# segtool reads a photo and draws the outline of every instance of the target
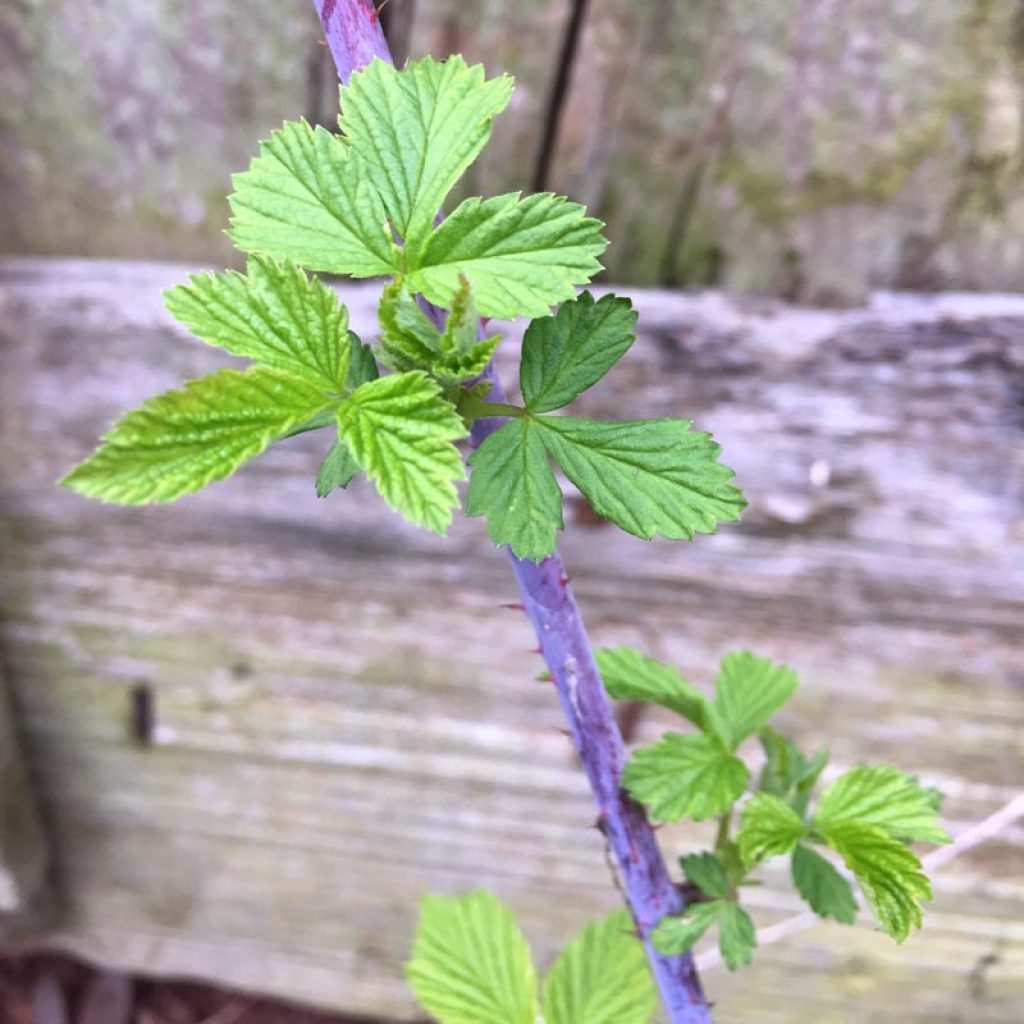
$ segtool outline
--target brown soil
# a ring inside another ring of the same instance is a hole
[[[15,958],[0,956],[0,1024],[385,1024],[378,1019],[345,1017],[316,1012],[250,995],[185,981],[156,980],[106,973],[65,956],[47,954]]]

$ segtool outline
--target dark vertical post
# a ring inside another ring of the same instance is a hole
[[[586,12],[588,0],[571,0],[571,9],[565,30],[555,75],[546,108],[543,126],[543,133],[538,151],[532,187],[534,192],[547,191],[551,166],[557,146],[559,130]]]

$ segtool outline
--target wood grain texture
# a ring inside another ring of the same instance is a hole
[[[233,479],[170,508],[120,509],[89,503],[52,485],[120,411],[161,389],[230,362],[179,332],[160,307],[159,290],[185,278],[181,265],[0,261],[0,632],[20,729],[53,842],[65,905],[61,926],[39,939],[123,970],[194,975],[347,1010],[416,1019],[400,976],[419,895],[489,884],[513,904],[544,959],[584,920],[616,904],[585,784],[572,761],[552,691],[534,680],[540,668],[527,622],[500,604],[515,600],[513,581],[477,521],[459,520],[447,542],[405,526],[363,485],[318,502],[312,476],[328,440],[314,434],[285,443]],[[573,503],[563,550],[596,643],[632,642],[676,662],[697,682],[709,685],[722,653],[746,646],[794,665],[804,681],[784,724],[807,740],[828,733],[836,772],[863,759],[888,759],[945,789],[951,829],[958,832],[1011,798],[1024,780],[1024,637],[1024,298],[877,296],[871,307],[839,313],[701,295],[638,293],[641,341],[581,406],[581,412],[690,416],[720,439],[753,506],[741,525],[692,544],[643,543],[598,525]],[[759,954],[752,969],[706,977],[719,1021],[1019,1021],[1024,1014],[1024,830],[1016,827],[943,869],[925,931],[898,949],[869,927],[822,926]],[[781,872],[748,898],[765,925],[800,909]],[[156,696],[153,743],[132,736],[132,691],[143,683]],[[356,330],[371,330],[373,290],[345,288]],[[694,848],[703,832],[687,827],[661,832],[673,852]],[[667,721],[653,712],[642,718],[637,739],[652,739]],[[507,379],[515,363],[514,343],[500,356]]]

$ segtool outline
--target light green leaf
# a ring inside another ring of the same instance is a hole
[[[697,887],[707,896],[713,898],[726,898],[730,896],[732,888],[727,872],[714,853],[706,851],[681,857],[680,862],[684,875],[691,884]]]
[[[345,385],[351,354],[347,310],[340,304],[335,292],[288,261],[279,263],[267,257],[251,257],[244,276],[234,271],[191,275],[189,284],[177,286],[164,294],[169,312],[203,341],[268,368],[281,370],[304,378],[326,390],[341,390]]]
[[[469,198],[431,233],[419,254],[409,253],[410,286],[444,309],[449,307],[464,275],[472,286],[475,305],[479,315],[509,319],[518,315],[545,316],[552,304],[573,298],[576,285],[586,283],[602,268],[597,258],[608,245],[600,233],[601,222],[584,216],[584,207],[546,192],[521,198],[518,192],[487,199]]]
[[[805,815],[811,792],[827,762],[828,757],[827,750],[819,749],[809,761],[791,739],[766,726],[759,730],[758,736],[766,757],[759,781],[759,789],[777,796],[787,801],[800,816]]]
[[[348,143],[364,163],[385,204],[395,230],[405,241],[408,250],[417,251],[431,230],[437,214],[452,187],[478,155],[491,135],[491,120],[507,106],[512,93],[512,79],[504,75],[486,82],[482,66],[468,67],[461,56],[451,56],[441,63],[431,58],[412,61],[401,71],[378,59],[351,77],[348,86],[341,89],[341,114],[339,123]]]
[[[441,359],[433,368],[434,374],[443,382],[456,384],[472,380],[484,373],[502,340],[498,335],[480,341],[465,353],[454,353]]]
[[[106,502],[127,505],[169,502],[232,474],[244,463],[333,402],[324,391],[299,378],[275,371],[255,368],[243,371],[225,370],[187,383],[183,388],[159,395],[117,421],[96,452],[73,470],[60,483],[78,492]]]
[[[543,1014],[545,1024],[648,1024],[656,1006],[656,994],[643,946],[633,933],[632,922],[626,910],[619,910],[601,923],[588,926],[560,955],[545,980],[543,988]]]
[[[451,309],[447,317],[440,344],[441,351],[446,355],[451,356],[468,353],[477,342],[480,322],[473,305],[471,291],[468,281],[463,279],[458,290],[453,297]]]
[[[791,870],[794,886],[815,913],[824,918],[832,918],[842,923],[852,924],[856,918],[857,906],[850,883],[842,876],[828,860],[804,844],[800,844],[794,849],[791,861]]]
[[[788,853],[807,832],[805,824],[790,806],[778,797],[764,792],[759,792],[754,795],[744,808],[738,841],[744,861],[750,865],[773,856]]]
[[[663,918],[651,936],[655,948],[664,955],[675,956],[690,950],[693,946],[718,918],[724,901],[716,901],[694,903],[688,906],[681,916],[671,916]]]
[[[923,787],[914,779],[889,765],[857,766],[832,783],[823,793],[815,814],[815,827],[823,828],[834,822],[854,821],[879,827],[895,838],[906,841],[922,841],[939,844],[951,841],[947,831],[940,825],[933,792]]]
[[[709,713],[709,725],[730,749],[735,749],[740,742],[763,725],[790,697],[798,685],[798,679],[790,669],[746,652],[730,653],[723,659],[716,683],[716,694]]]
[[[679,714],[699,728],[704,729],[708,701],[695,686],[684,679],[674,667],[663,664],[630,647],[621,646],[616,648],[597,650],[596,658],[603,683],[610,696],[617,700],[647,701],[659,704]]]
[[[719,522],[735,521],[745,505],[741,492],[730,483],[733,472],[716,461],[720,449],[707,434],[689,430],[690,421],[667,419],[619,422],[608,422],[567,417],[537,416],[533,421],[543,428],[544,446],[577,488],[584,494],[598,515],[612,520],[625,531],[647,540],[658,534],[670,539],[690,539],[698,532],[713,532]]]
[[[802,816],[806,815],[809,802],[813,791],[821,774],[828,762],[828,750],[820,747],[809,760],[805,759],[805,765],[796,783],[790,802],[796,812]]]
[[[751,962],[757,943],[756,930],[753,922],[748,913],[734,902],[723,902],[718,916],[720,935],[719,946],[723,961],[731,972]]]
[[[325,497],[335,488],[346,488],[359,470],[359,466],[340,437],[335,436],[332,444],[319,469],[316,482],[317,497]],[[354,332],[349,331],[348,336],[352,355],[346,381],[346,387],[351,390],[378,378],[379,372],[372,347],[362,343]],[[336,415],[333,410],[329,422],[336,425]]]
[[[317,497],[324,498],[335,488],[345,489],[359,471],[358,465],[346,446],[339,438],[335,438],[318,471],[316,482]]]
[[[525,403],[532,412],[541,413],[557,409],[568,404],[602,378],[630,347],[635,339],[634,331],[637,315],[628,299],[607,295],[596,302],[590,292],[583,292],[576,300],[563,303],[555,315],[534,319],[525,332],[520,369],[520,382]]]
[[[931,886],[916,855],[905,845],[880,827],[853,821],[815,824],[830,846],[838,852],[857,879],[883,929],[898,942],[905,941],[913,927],[920,927],[922,923],[921,901],[931,900]]]
[[[459,898],[424,897],[412,957],[406,968],[407,979],[419,1003],[442,1024],[536,1024],[538,1008],[536,975],[528,945],[509,910],[489,892],[481,890]]]
[[[404,289],[401,281],[396,280],[385,288],[378,308],[379,320],[382,329],[381,344],[384,362],[400,371],[415,369],[429,370],[441,357],[440,341],[441,333],[419,306],[413,295]]]
[[[468,460],[471,470],[467,499],[467,514],[471,516],[487,515],[488,534],[497,545],[508,544],[517,557],[539,561],[554,551],[556,534],[562,527],[562,496],[536,429],[525,419],[514,419],[486,439]]]
[[[230,237],[242,251],[290,259],[312,270],[349,275],[360,278],[393,274],[399,266],[400,254],[393,240],[385,209],[368,173],[350,155],[344,143],[322,127],[312,128],[305,122],[288,122],[261,145],[260,154],[252,162],[249,169],[233,178],[235,193],[229,198],[233,215]]]
[[[685,735],[669,732],[654,744],[638,749],[628,763],[623,776],[623,785],[633,797],[647,805],[652,818],[659,821],[677,821],[687,816],[699,821],[723,812],[743,793],[749,780],[749,771],[743,762],[724,748],[717,738],[699,734]]]
[[[467,431],[455,408],[442,397],[438,385],[420,371],[383,377],[360,386],[338,409],[339,435],[363,471],[371,478],[384,500],[409,521],[443,534],[451,523],[452,511],[459,504],[454,481],[464,478],[464,467],[458,450],[452,442],[465,436]]]

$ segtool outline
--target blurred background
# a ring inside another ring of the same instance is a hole
[[[313,6],[303,0],[4,0],[0,10],[0,955],[1,1024],[262,1024],[329,1020],[418,1021],[401,976],[420,895],[488,885],[514,906],[543,963],[585,921],[617,903],[589,800],[540,665],[506,565],[475,520],[458,522],[447,542],[407,528],[363,486],[318,502],[311,481],[329,442],[317,433],[280,445],[234,479],[168,508],[118,509],[94,505],[52,486],[122,411],[156,392],[224,365],[224,357],[188,339],[162,308],[160,293],[198,267],[242,264],[224,236],[230,178],[284,118],[334,124],[338,89]],[[943,789],[953,836],[978,839],[938,872],[925,930],[898,949],[871,927],[822,924],[765,946],[743,973],[706,972],[717,1020],[772,1022],[1018,1022],[1024,1019],[1024,667],[1024,2],[1014,0],[390,0],[381,11],[396,57],[455,53],[516,76],[517,92],[462,194],[550,188],[585,203],[609,225],[604,287],[627,290],[640,311],[639,344],[580,406],[584,415],[686,415],[717,436],[751,503],[743,523],[690,544],[642,543],[603,525],[578,498],[568,498],[564,553],[596,644],[634,643],[709,688],[722,654],[745,647],[793,665],[804,682],[782,724],[808,745],[830,744],[835,774],[862,760],[888,760]],[[760,926],[782,923],[802,909],[782,870],[748,896]],[[340,285],[358,332],[373,335],[374,286]],[[651,741],[669,722],[644,708],[626,722],[631,742]],[[498,369],[514,381],[521,324],[509,326]],[[662,831],[670,856],[707,838],[696,828]],[[979,837],[977,824],[1013,806]]]

